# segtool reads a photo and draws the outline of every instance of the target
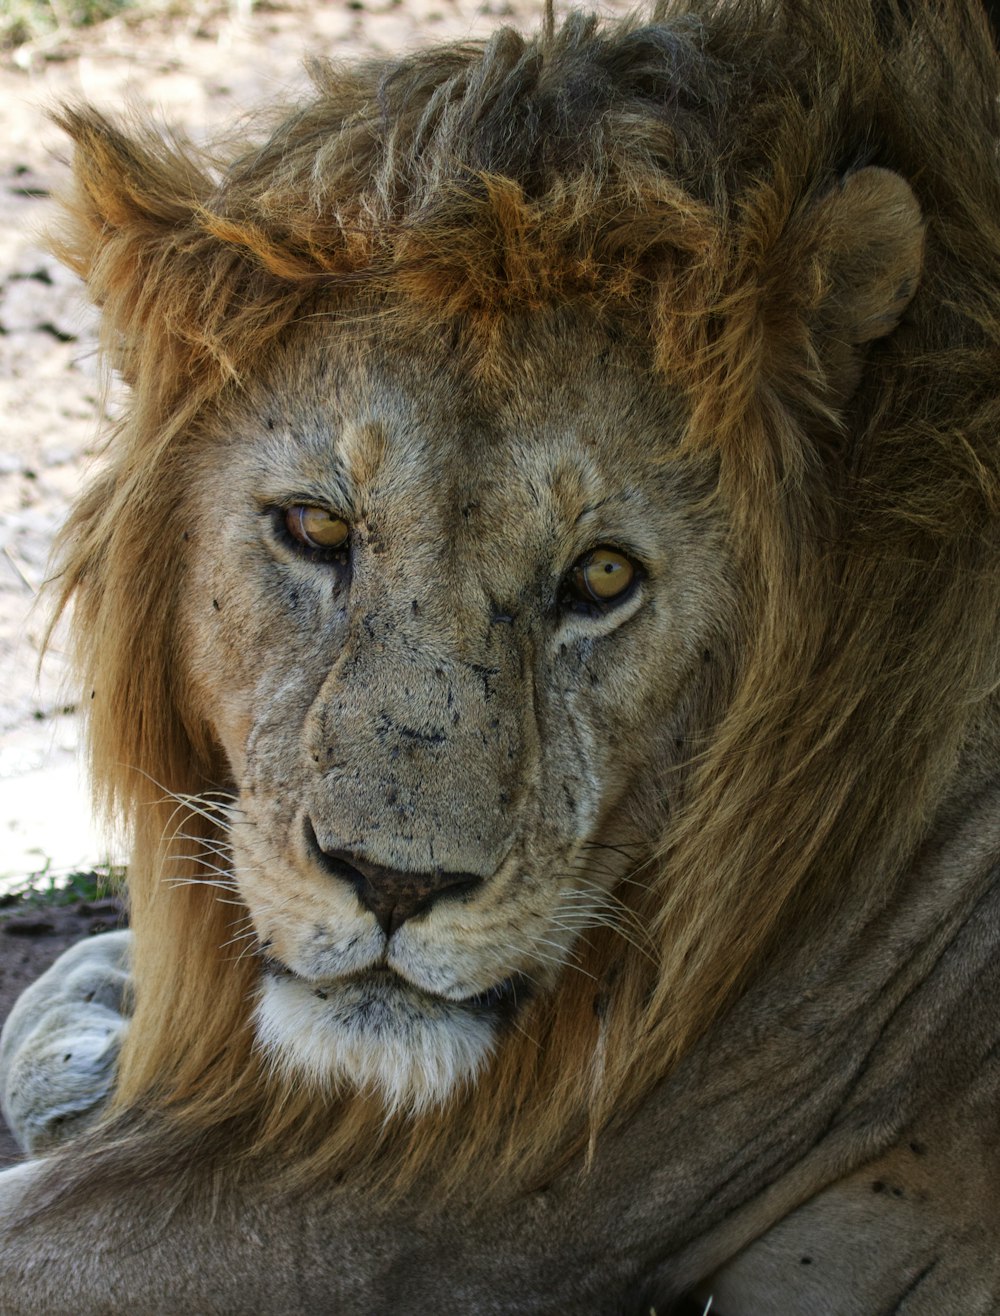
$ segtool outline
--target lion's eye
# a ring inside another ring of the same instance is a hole
[[[286,509],[284,516],[285,527],[292,537],[306,547],[319,550],[334,550],[346,548],[350,535],[350,527],[342,518],[322,507],[307,505],[294,505]]]
[[[631,589],[636,579],[636,567],[622,552],[609,547],[597,547],[581,557],[573,566],[570,577],[571,595],[579,602],[603,606],[622,599]]]

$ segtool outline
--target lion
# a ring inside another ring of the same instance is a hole
[[[732,1313],[989,1312],[1000,1308],[1000,1007],[1000,397],[1000,76],[979,5],[855,0],[690,0],[614,23],[576,12],[538,32],[351,66],[315,63],[313,97],[209,148],[76,105],[60,115],[75,144],[75,180],[57,247],[102,311],[105,355],[127,395],[102,467],[62,536],[56,588],[72,619],[98,802],[131,828],[130,932],[74,950],[19,1003],[3,1037],[4,1106],[32,1159],[0,1175],[0,1305],[5,1313],[668,1312],[686,1301]]]

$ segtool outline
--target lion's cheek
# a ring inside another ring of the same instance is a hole
[[[247,742],[253,726],[254,686],[257,679],[249,669],[244,646],[232,646],[226,642],[225,633],[214,616],[204,626],[189,602],[178,623],[179,654],[176,684],[184,690],[192,724],[209,728],[213,738],[224,754],[234,781],[239,782],[245,771]]]
[[[425,992],[455,1000],[464,1000],[487,990],[498,982],[527,967],[519,962],[517,938],[507,929],[488,929],[477,935],[458,937],[446,930],[435,929],[433,917],[422,926],[401,929],[389,946],[388,963],[395,972]]]
[[[215,736],[225,756],[235,781],[239,781],[245,774],[246,762],[246,745],[252,726],[252,721],[245,698],[233,694],[220,698],[215,706],[212,727]]]
[[[289,849],[282,848],[282,839],[270,837],[244,809],[234,827],[233,868],[237,889],[250,914],[260,944],[274,958],[305,979],[320,980],[363,971],[382,958],[385,940],[373,916],[363,911],[352,893],[330,882],[326,876],[304,870]]]

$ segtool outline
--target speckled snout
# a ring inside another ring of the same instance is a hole
[[[456,653],[415,648],[397,635],[391,647],[383,625],[376,635],[355,634],[330,672],[308,715],[304,744],[315,768],[307,811],[320,851],[345,857],[364,874],[366,865],[401,871],[411,883],[415,874],[427,874],[428,896],[432,886],[466,883],[496,874],[510,848],[517,824],[516,802],[526,774],[523,694],[511,635],[474,660]]]

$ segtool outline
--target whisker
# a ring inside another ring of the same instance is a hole
[[[206,872],[214,873],[221,878],[232,880],[232,870],[227,868],[222,868],[204,859],[198,859],[191,862]]]
[[[219,949],[222,950],[228,947],[247,940],[248,939],[257,940],[257,933],[255,929],[251,929],[241,933],[220,944]]]
[[[208,879],[190,877],[184,878],[164,879],[166,885],[173,889],[185,886],[193,886],[213,888],[233,893],[237,890],[234,884]]]
[[[611,919],[596,917],[592,919],[582,919],[577,922],[567,923],[559,919],[553,919],[554,926],[561,928],[566,931],[574,931],[578,934],[586,931],[605,928],[614,933],[641,954],[648,958],[651,962],[655,962],[656,957],[649,945],[643,945],[641,941],[631,935],[617,922]]]
[[[231,843],[228,837],[219,837],[199,835],[177,830],[171,838],[178,841],[189,841],[194,844],[200,844],[206,848],[218,851],[225,851],[231,849]]]
[[[164,857],[164,863],[178,864],[189,863],[204,865],[216,860],[225,861],[231,857],[228,851],[209,850],[199,852],[180,854],[171,854]]]
[[[543,962],[547,962],[559,967],[568,966],[597,982],[596,975],[585,969],[576,961],[580,951],[572,946],[567,947],[548,938],[536,938],[532,946],[532,953]],[[557,960],[542,953],[537,952],[536,947],[546,944],[561,953]]]

